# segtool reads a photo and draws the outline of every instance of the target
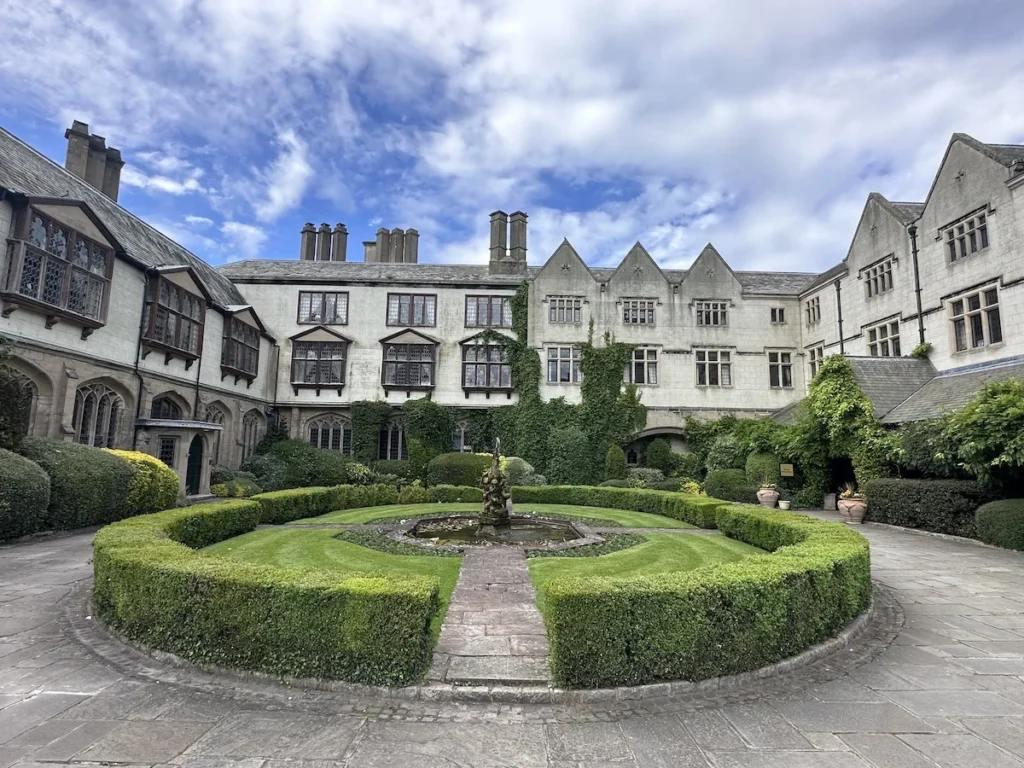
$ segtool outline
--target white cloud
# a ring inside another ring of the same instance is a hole
[[[264,196],[252,205],[256,214],[261,221],[269,222],[273,221],[300,204],[307,187],[313,175],[313,169],[308,158],[308,149],[306,143],[292,130],[286,130],[277,135],[281,151],[270,167],[257,176]]]
[[[200,182],[203,172],[199,169],[193,169],[185,177],[176,179],[160,174],[147,174],[134,166],[126,164],[122,170],[120,179],[122,183],[142,189],[148,192],[158,192],[178,196],[193,193],[200,193],[206,191]]]
[[[226,244],[232,255],[248,258],[253,258],[260,255],[260,250],[266,241],[268,236],[265,230],[257,226],[233,221],[227,221],[222,224],[220,230],[226,239]]]
[[[208,227],[214,224],[212,219],[206,217],[195,215],[185,215],[185,222],[192,226],[201,227]]]

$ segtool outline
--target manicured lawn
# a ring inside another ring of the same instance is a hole
[[[710,564],[732,562],[751,555],[765,554],[761,549],[718,535],[650,534],[647,542],[639,546],[599,557],[561,558],[556,557],[534,558],[529,561],[530,576],[537,592],[538,607],[544,611],[544,588],[550,580],[562,577],[618,577],[625,578],[686,571]]]
[[[355,544],[335,539],[336,530],[301,530],[281,528],[259,530],[226,540],[201,550],[202,554],[226,559],[305,570],[332,571],[342,575],[361,575],[372,574],[433,576],[439,579],[442,608],[432,622],[433,635],[436,639],[458,576],[461,558],[395,555],[372,550]]]
[[[536,514],[540,516],[565,517],[586,520],[600,520],[622,527],[668,528],[679,529],[695,527],[689,524],[662,516],[625,510],[583,506],[523,503],[513,506],[516,515]],[[379,520],[479,513],[481,507],[480,503],[432,503],[428,504],[384,506],[341,511],[315,518],[300,520],[292,524],[340,523],[347,524],[363,524]]]

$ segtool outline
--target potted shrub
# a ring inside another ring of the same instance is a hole
[[[763,506],[770,508],[774,508],[780,496],[775,484],[770,479],[767,475],[763,475],[759,490],[756,493],[759,503]]]
[[[788,499],[784,499],[780,498],[778,502],[778,506],[780,510],[790,510],[791,506],[791,501]]]
[[[866,512],[866,504],[864,496],[857,491],[856,486],[852,483],[847,483],[841,491],[838,503],[839,509],[843,514],[845,522],[849,524],[862,524]]]

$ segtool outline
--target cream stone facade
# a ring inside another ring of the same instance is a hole
[[[0,226],[8,245],[0,271],[0,333],[15,344],[15,356],[3,363],[28,379],[36,395],[31,433],[96,445],[137,448],[169,460],[189,493],[206,493],[212,466],[238,467],[274,420],[285,423],[291,436],[337,450],[349,449],[349,410],[355,401],[382,400],[394,406],[395,422],[380,438],[380,458],[402,457],[401,405],[423,395],[457,408],[487,408],[516,402],[514,386],[499,346],[487,350],[481,333],[511,335],[510,299],[523,281],[529,282],[529,342],[542,360],[542,397],[579,400],[578,347],[592,335],[637,345],[624,379],[637,384],[648,410],[648,425],[636,443],[661,434],[681,448],[685,417],[768,416],[801,400],[823,355],[905,357],[923,341],[931,345],[930,361],[940,375],[1020,363],[1024,353],[1024,147],[985,144],[956,133],[924,203],[892,203],[876,193],[869,196],[845,260],[825,273],[736,272],[710,243],[687,270],[662,269],[638,242],[614,269],[593,267],[565,240],[541,267],[527,267],[527,214],[494,212],[488,262],[475,265],[420,263],[417,230],[379,229],[375,240],[363,242],[365,261],[348,261],[346,226],[303,227],[298,258],[238,262],[216,270],[116,204],[120,156],[78,122],[69,131],[68,167],[64,169],[0,130]],[[101,184],[84,181],[83,156]]]

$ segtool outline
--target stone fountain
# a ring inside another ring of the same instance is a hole
[[[500,440],[496,440],[491,465],[484,472],[482,477],[483,499],[483,507],[479,522],[480,532],[489,537],[499,537],[502,532],[510,529],[511,523],[510,513],[511,495],[506,478],[500,467]]]

